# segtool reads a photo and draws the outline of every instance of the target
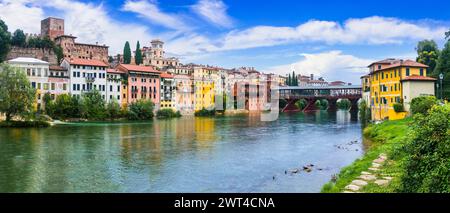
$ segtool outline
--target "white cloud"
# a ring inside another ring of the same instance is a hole
[[[233,26],[233,22],[231,18],[227,13],[227,6],[220,0],[199,0],[196,4],[192,6],[193,11],[200,15],[202,18],[209,22],[219,26],[229,28]]]
[[[29,33],[40,33],[40,22],[44,17],[44,12],[41,8],[35,7],[29,7],[25,5],[35,2],[32,0],[0,0],[0,18],[8,24],[9,31],[13,32],[17,29],[21,29]]]
[[[133,12],[138,14],[142,17],[149,20],[153,23],[163,26],[167,28],[181,31],[185,31],[189,29],[185,23],[181,19],[181,18],[174,14],[170,14],[162,12],[155,3],[144,0],[133,1],[131,0],[127,0],[121,9],[124,11]]]
[[[297,62],[290,64],[277,66],[269,68],[265,72],[285,75],[294,71],[298,74],[306,75],[315,74],[313,75],[323,77],[327,80],[333,81],[336,80],[341,80],[357,84],[361,75],[366,74],[368,70],[366,67],[375,60],[371,59],[366,59],[344,54],[340,51],[334,50],[336,51],[331,51],[313,54],[301,53],[302,59]]]

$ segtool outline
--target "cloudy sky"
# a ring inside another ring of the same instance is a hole
[[[158,38],[166,41],[166,54],[179,57],[184,64],[190,62],[222,66],[228,68],[244,66],[252,66],[262,71],[285,74],[294,70],[298,73],[320,75],[329,80],[341,80],[357,83],[360,75],[367,72],[366,66],[372,61],[389,57],[415,59],[415,44],[422,39],[435,39],[441,47],[444,42],[444,32],[450,28],[450,2],[446,0],[410,1],[381,0],[373,1],[350,1],[252,0],[94,0],[0,0],[0,18],[6,22],[11,31],[21,29],[29,33],[39,33],[41,19],[51,16],[64,18],[66,22],[66,34],[72,34],[78,37],[78,41],[105,44],[110,46],[110,55],[122,52],[124,41],[130,41],[133,47],[138,39],[142,46],[148,46],[151,39]]]

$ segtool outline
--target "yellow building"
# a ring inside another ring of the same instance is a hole
[[[214,93],[215,85],[214,79],[217,79],[218,69],[209,67],[194,67],[194,81],[195,89],[194,96],[195,112],[204,109],[214,109],[215,105]]]
[[[373,120],[383,120],[387,119],[392,120],[403,119],[408,114],[410,101],[416,97],[426,95],[434,95],[434,83],[435,79],[426,76],[428,66],[411,60],[386,59],[381,61],[375,62],[369,65],[370,73],[368,77],[362,77],[363,81],[369,78],[369,82],[363,82],[364,85],[369,86],[370,90],[370,103]],[[394,109],[394,103],[400,103],[404,105],[405,112],[396,112]]]

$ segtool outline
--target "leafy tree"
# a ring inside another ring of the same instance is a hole
[[[292,82],[291,78],[291,74],[289,74],[287,80],[286,84],[287,86],[291,86],[291,82]]]
[[[4,61],[10,49],[11,38],[11,34],[8,32],[8,28],[4,21],[3,22],[0,18],[0,63]]]
[[[112,56],[108,56],[108,63],[110,63],[110,64],[114,62],[114,58]]]
[[[450,37],[450,31],[446,32],[445,35],[446,37],[444,38],[449,39]]]
[[[131,51],[129,42],[127,41],[125,44],[123,54],[123,63],[126,64],[130,64],[131,62]]]
[[[142,53],[140,48],[140,44],[138,40],[137,42],[135,54],[135,61],[136,65],[139,65],[143,63]]]
[[[35,100],[35,96],[36,92],[34,88],[32,88],[30,83],[24,71],[19,68],[12,67],[3,63],[0,67],[0,112],[4,113],[6,117],[6,121],[10,121],[14,116],[19,116],[24,117],[28,113],[32,111],[32,107]]]
[[[58,45],[55,45],[53,49],[53,50],[57,57],[57,61],[58,63],[62,62],[64,56],[62,47]]]
[[[67,94],[62,94],[58,96],[54,102],[54,109],[52,109],[52,113],[49,114],[49,116],[54,117],[60,119],[65,119],[73,117],[72,111],[73,107],[72,103],[71,96]]]
[[[108,118],[112,120],[115,119],[119,118],[121,114],[121,109],[120,105],[116,99],[111,99],[107,105],[106,110]]]
[[[42,99],[43,103],[42,108],[45,112],[47,107],[51,102],[52,100],[51,95],[48,91],[47,93],[45,93]]]
[[[443,50],[442,50],[438,60],[438,62],[435,70],[433,76],[438,76],[442,73],[444,76],[442,90],[443,88],[443,98],[445,98],[449,99],[450,97],[450,41],[447,41]],[[437,91],[438,94],[440,94],[440,91]],[[437,82],[440,83],[440,81]]]
[[[342,99],[338,101],[337,101],[336,105],[338,109],[345,110],[349,110],[351,108],[351,104],[350,100],[346,99]]]
[[[298,100],[295,104],[300,110],[302,110],[306,107],[308,103],[305,99],[300,99],[302,100]]]
[[[329,104],[327,100],[325,99],[321,99],[323,100],[318,100],[315,102],[315,106],[320,110],[325,110],[327,109]]]
[[[371,112],[369,107],[366,101],[364,100],[362,100],[359,104],[359,115],[361,122],[362,120],[363,125],[366,125],[368,121],[372,120],[371,119]]]
[[[139,101],[132,103],[129,105],[128,118],[131,120],[149,120],[153,118],[154,116],[153,110],[154,108],[154,103],[148,100],[139,100]]]
[[[95,120],[101,120],[105,119],[106,115],[105,110],[105,102],[102,96],[99,91],[95,90],[82,94],[83,100],[83,107],[85,114],[86,115],[84,115],[86,119]]]
[[[24,47],[26,44],[26,37],[23,31],[19,29],[17,29],[13,34],[11,41],[11,44],[15,46]]]
[[[172,109],[162,109],[157,111],[157,118],[159,119],[174,118],[181,117],[181,113],[179,111],[175,111]]]
[[[295,71],[293,71],[292,78],[292,83],[291,81],[292,86],[298,86],[298,79],[295,73]]]
[[[417,45],[416,49],[418,56],[416,59],[417,62],[424,64],[429,66],[428,72],[430,72],[426,74],[433,74],[433,70],[434,71],[438,61],[439,55],[439,50],[437,45],[435,41],[433,40],[421,40]]]

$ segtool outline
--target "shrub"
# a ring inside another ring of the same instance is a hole
[[[426,115],[420,113],[414,116],[414,122],[412,129],[411,140],[406,147],[406,151],[408,155],[405,162],[405,172],[402,178],[401,187],[401,191],[406,192],[450,192],[450,116],[450,105],[440,106],[435,105]]]
[[[359,104],[359,116],[363,124],[366,125],[368,121],[372,120],[371,119],[371,113],[370,109],[365,100],[362,100]]]
[[[116,101],[118,100],[113,99],[107,104],[106,109],[107,117],[112,120],[116,119],[121,117],[121,109],[120,104]]]
[[[5,122],[0,122],[0,128],[36,128],[49,127],[50,125],[50,123],[46,121],[3,121]]]
[[[417,113],[426,114],[432,107],[432,106],[437,104],[437,100],[435,96],[422,96],[414,98],[411,102],[411,113],[414,114],[419,114]]]
[[[393,107],[395,112],[400,113],[398,112],[402,112],[406,111],[404,109],[404,105],[400,103],[394,103]]]
[[[216,112],[213,108],[213,110],[208,110],[204,108],[202,110],[195,112],[195,116],[202,117],[204,117],[215,116]]]
[[[325,99],[321,99],[323,100],[318,100],[315,102],[315,106],[320,110],[325,110],[327,109],[329,104],[327,100]]]
[[[82,95],[82,100],[83,106],[84,116],[86,119],[95,120],[102,120],[106,118],[107,114],[105,110],[105,102],[101,94],[97,90],[93,90]]]
[[[162,109],[157,111],[157,117],[158,119],[173,118],[181,117],[181,113],[178,111],[175,112],[173,109]]]
[[[349,110],[351,107],[351,101],[347,99],[343,99],[339,100],[336,104],[337,108],[343,110]]]
[[[295,104],[300,110],[302,110],[306,107],[308,103],[305,99],[300,99],[302,100],[298,100]]]
[[[153,110],[154,108],[154,104],[152,101],[146,100],[140,100],[138,101],[130,104],[128,108],[128,119],[133,120],[151,120],[154,116]]]

